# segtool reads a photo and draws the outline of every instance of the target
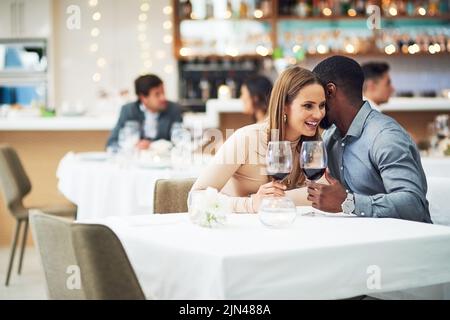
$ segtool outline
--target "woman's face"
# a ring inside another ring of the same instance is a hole
[[[325,108],[326,102],[324,88],[318,84],[311,84],[301,89],[291,105],[286,108],[285,112],[287,116],[287,129],[299,136],[308,136],[310,137],[315,135],[319,126],[320,121],[325,117]]]
[[[250,93],[248,89],[244,84],[241,88],[241,100],[243,103],[244,110],[244,114],[252,115],[254,112],[252,99]]]

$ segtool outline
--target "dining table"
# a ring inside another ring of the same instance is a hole
[[[203,166],[209,161],[210,157],[205,156],[193,158],[194,163],[187,164],[179,163],[174,166],[170,159],[161,158],[157,161],[149,161],[149,159],[126,159],[110,155],[105,152],[93,152],[77,153],[69,152],[60,161],[57,169],[58,189],[65,197],[77,206],[77,220],[81,220],[99,217],[139,215],[153,213],[153,195],[155,182],[160,179],[197,178]]]
[[[88,219],[80,223],[102,224],[108,226],[121,241],[145,294],[148,299],[220,299],[254,300],[279,299],[344,299],[362,295],[384,298],[433,299],[450,299],[450,227],[388,218],[371,218],[325,215],[306,215],[312,207],[298,207],[295,222],[284,228],[271,228],[261,223],[258,214],[227,214],[225,223],[214,228],[205,228],[193,223],[188,213],[116,216]]]
[[[181,159],[175,167],[170,161],[162,159],[158,162],[152,161],[132,161],[124,162],[103,152],[76,153],[70,152],[61,159],[57,170],[58,188],[63,195],[77,206],[77,219],[81,220],[98,217],[139,215],[153,213],[153,194],[155,182],[159,179],[190,178],[197,178],[206,164],[211,160],[211,156],[201,155],[189,163]],[[450,225],[450,173],[450,158],[441,158],[423,157],[422,162],[427,178],[428,186],[427,199],[429,200],[431,217],[436,224]]]

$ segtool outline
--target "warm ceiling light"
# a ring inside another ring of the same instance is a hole
[[[254,11],[254,17],[258,19],[263,17],[263,13],[262,10],[258,9]]]
[[[348,16],[353,17],[354,17],[358,14],[357,13],[355,9],[350,9],[347,11],[348,15]]]
[[[332,11],[331,9],[326,7],[326,8],[323,9],[322,12],[324,16],[330,16],[332,15]]]
[[[392,16],[396,16],[398,13],[397,9],[395,7],[391,7],[389,10],[389,14]]]
[[[319,44],[317,47],[317,51],[319,54],[323,54],[327,53],[328,50],[326,46],[322,44]]]
[[[355,52],[355,47],[351,44],[347,44],[345,47],[346,52],[350,54],[356,53]]]
[[[396,52],[396,48],[395,45],[391,44],[387,46],[386,45],[385,52],[386,54],[390,55]]]

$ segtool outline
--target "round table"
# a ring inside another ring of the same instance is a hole
[[[126,163],[121,163],[104,156],[82,157],[83,154],[67,153],[60,162],[57,170],[58,188],[64,196],[77,205],[77,220],[79,221],[91,218],[97,218],[111,216],[126,216],[153,213],[153,191],[155,181],[159,179],[180,178],[194,178],[198,176],[201,170],[202,165],[191,165],[183,169],[159,168],[144,167],[132,162]]]

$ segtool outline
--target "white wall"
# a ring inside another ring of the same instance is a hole
[[[96,7],[89,7],[89,0],[54,0],[54,31],[53,44],[54,56],[55,108],[60,108],[64,102],[71,104],[82,103],[85,107],[90,108],[98,103],[98,98],[100,91],[104,90],[111,94],[117,95],[120,90],[129,89],[131,96],[134,100],[133,80],[141,73],[145,71],[157,74],[165,81],[166,93],[169,99],[176,100],[178,95],[177,81],[177,67],[172,52],[172,43],[163,43],[163,35],[172,35],[172,29],[167,30],[163,29],[163,22],[168,20],[172,21],[172,15],[163,14],[163,8],[171,4],[171,0],[99,0]],[[140,33],[138,29],[141,3],[149,2],[148,20],[144,23],[147,27],[146,34],[150,47],[148,51],[152,64],[151,68],[144,68],[144,61],[141,57],[141,47],[138,37]],[[70,15],[66,11],[70,5],[79,6],[81,15],[80,29],[71,30],[67,27],[66,22]],[[103,69],[97,66],[97,58],[105,58],[106,65]],[[96,38],[91,37],[91,31],[94,27],[99,29],[100,35]],[[97,21],[92,20],[92,14],[97,11],[101,13],[101,19]],[[99,48],[97,53],[90,52],[91,43],[97,43]],[[101,80],[97,82],[92,81],[95,73],[101,74]]]

